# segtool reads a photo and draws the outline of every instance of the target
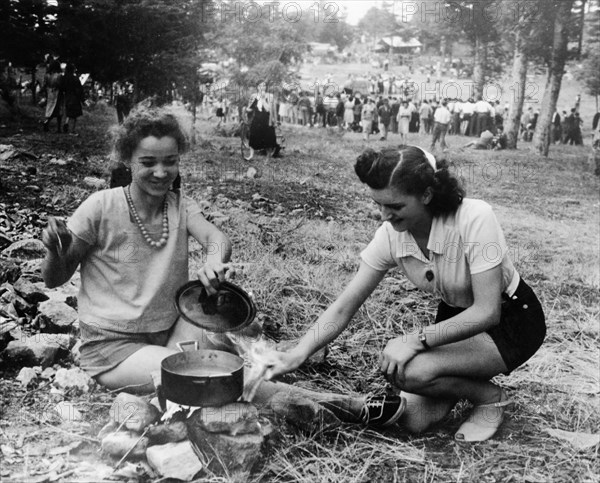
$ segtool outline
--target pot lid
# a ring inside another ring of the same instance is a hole
[[[256,312],[255,306],[249,295],[242,289],[233,283],[225,281],[221,283],[217,294],[209,297],[201,281],[192,281],[181,287],[176,294],[176,304],[179,314],[187,321],[197,326],[212,332],[220,333],[227,332],[236,332],[249,325],[254,319]]]

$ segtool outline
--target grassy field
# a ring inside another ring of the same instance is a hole
[[[557,429],[572,433],[598,433],[600,418],[598,410],[599,218],[598,179],[586,163],[589,147],[553,146],[547,159],[531,153],[525,143],[516,151],[483,152],[459,149],[467,138],[450,136],[448,158],[465,181],[468,195],[491,203],[504,229],[516,267],[537,292],[545,308],[549,332],[544,346],[528,363],[510,375],[496,378],[516,403],[508,409],[506,422],[493,440],[475,445],[457,444],[452,436],[470,409],[461,402],[443,422],[420,436],[409,435],[399,427],[377,432],[350,424],[334,431],[305,433],[286,427],[270,447],[252,481],[326,482],[598,482],[598,445],[583,450],[547,431]],[[205,211],[234,241],[233,259],[246,265],[237,282],[252,293],[267,331],[283,339],[297,339],[340,292],[358,267],[360,250],[367,244],[380,222],[373,216],[374,206],[353,173],[354,159],[366,145],[358,134],[339,135],[326,130],[284,126],[287,142],[284,158],[269,160],[259,156],[250,163],[241,160],[238,139],[216,136],[213,122],[202,118],[196,125],[198,141],[184,160],[183,185],[187,194],[202,201]],[[350,327],[331,347],[325,363],[308,364],[284,380],[304,387],[346,393],[380,393],[390,389],[377,371],[378,356],[388,339],[434,317],[436,301],[430,296],[412,290],[399,272],[391,272],[354,319]],[[41,194],[61,193],[63,206],[73,206],[89,192],[80,186],[83,175],[102,174],[107,156],[102,133],[115,114],[108,108],[87,113],[81,123],[81,137],[67,143],[54,134],[44,135],[25,124],[21,133],[0,132],[6,141],[39,152],[75,157],[77,171],[59,177],[61,167],[39,164],[39,173],[52,179]],[[387,142],[370,140],[371,147],[394,146],[399,140],[392,135]],[[100,421],[105,420],[108,410],[105,403],[91,413]],[[428,137],[410,134],[409,143],[428,146]],[[253,180],[245,176],[248,167],[255,167],[260,175]],[[201,263],[201,252],[194,246],[193,269]]]

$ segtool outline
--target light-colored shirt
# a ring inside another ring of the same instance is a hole
[[[361,119],[365,121],[368,121],[373,120],[375,108],[375,105],[369,102],[369,103],[363,105],[362,110]]]
[[[94,193],[82,203],[68,221],[68,229],[76,236],[92,246],[81,264],[81,285],[78,300],[78,310],[81,323],[120,332],[156,332],[168,329],[174,324],[178,316],[175,304],[175,296],[179,287],[188,281],[188,220],[195,216],[202,216],[198,203],[170,191],[167,196],[169,232],[167,244],[158,250],[148,244],[130,213],[123,188],[115,188]],[[154,225],[145,225],[153,240],[161,238],[162,221]]]
[[[500,265],[502,273],[502,291],[510,295],[514,293],[519,282],[519,276],[508,254],[508,248],[501,228],[490,206],[484,201],[466,198],[454,214],[433,219],[427,247],[428,257],[422,253],[413,236],[408,231],[400,232],[395,231],[389,222],[384,222],[375,234],[374,238],[362,252],[361,257],[366,264],[379,271],[384,271],[398,266],[411,282],[420,289],[441,297],[443,301],[452,306],[465,308],[474,304],[471,275],[484,272]],[[430,281],[425,274],[430,271],[434,274]]]
[[[492,106],[486,101],[482,100],[480,100],[475,103],[474,108],[474,112],[484,114],[482,113],[486,113],[490,114],[492,110]]]
[[[434,121],[443,124],[447,124],[451,121],[451,116],[450,112],[447,108],[442,105],[439,105],[435,111],[434,116]]]
[[[463,103],[461,107],[461,112],[464,114],[469,115],[473,114],[474,110],[474,104],[470,102],[465,102],[467,103]]]

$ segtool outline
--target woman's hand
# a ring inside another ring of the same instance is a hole
[[[397,386],[402,387],[405,379],[405,367],[416,355],[424,349],[421,343],[415,335],[408,335],[399,337],[389,340],[380,357],[380,367],[383,374],[389,382]]]
[[[198,272],[198,278],[204,286],[208,295],[212,295],[217,294],[220,283],[225,280],[225,274],[230,267],[230,264],[213,261],[207,261],[200,269]]]
[[[267,368],[264,379],[269,380],[278,376],[292,371],[298,368],[304,362],[306,358],[298,354],[293,349],[288,352],[273,351],[264,355]]]
[[[42,232],[41,240],[49,251],[55,255],[62,256],[65,254],[72,242],[72,236],[65,223],[64,220],[53,217],[50,217],[47,226]]]

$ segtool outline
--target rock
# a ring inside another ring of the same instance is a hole
[[[101,446],[102,452],[116,458],[120,458],[126,454],[131,448],[133,448],[129,455],[130,458],[141,458],[145,456],[149,441],[147,437],[141,437],[136,433],[128,431],[119,431],[117,432],[109,433],[102,439]]]
[[[30,238],[31,239],[26,239],[15,242],[5,249],[2,253],[7,257],[28,260],[36,258],[44,258],[46,254],[46,249],[41,240]]]
[[[52,367],[48,367],[44,369],[40,375],[41,378],[44,379],[50,380],[51,379],[55,376],[57,371]]]
[[[98,178],[88,176],[83,179],[83,184],[88,187],[93,188],[100,189],[104,188],[108,185],[107,184],[106,180]]]
[[[155,426],[150,426],[148,429],[147,436],[151,444],[162,444],[179,442],[187,439],[187,427],[184,421],[177,421],[166,424],[163,424]]]
[[[13,285],[15,291],[29,303],[34,304],[44,301],[48,300],[48,296],[44,292],[40,286],[31,282],[23,277],[20,277]]]
[[[256,433],[260,431],[260,425],[258,422],[258,411],[254,405],[247,403],[233,403],[218,407],[205,407],[191,415],[189,419],[189,424],[198,424],[203,430],[214,433],[226,433],[233,436],[243,434]]]
[[[261,455],[261,451],[265,438],[262,432],[251,434],[239,434],[235,436],[221,433],[213,433],[206,431],[198,424],[192,424],[188,422],[188,432],[190,440],[198,449],[202,453],[210,459],[208,467],[211,471],[219,475],[235,473],[248,473],[259,460]]]
[[[8,160],[17,154],[17,149],[12,145],[8,145],[0,144],[0,161],[6,161]]]
[[[37,275],[41,281],[41,272],[43,264],[43,259],[38,258],[36,259],[28,260],[21,262],[21,269],[23,273],[28,275],[32,278],[31,276]]]
[[[23,366],[27,365],[32,366],[39,365],[44,368],[53,364],[59,353],[68,351],[70,344],[71,337],[66,334],[56,334],[40,333],[33,336],[25,337],[10,342],[2,355],[5,361],[9,361],[16,366]]]
[[[95,382],[88,374],[78,367],[74,367],[69,369],[61,368],[57,370],[52,383],[54,387],[66,391],[71,391],[80,394],[84,394],[89,392],[90,388],[94,386]]]
[[[18,280],[21,275],[21,269],[17,263],[13,260],[1,257],[0,260],[0,284],[4,284],[6,282],[13,284]]]
[[[48,327],[61,332],[67,331],[77,321],[78,317],[77,311],[68,305],[64,303],[53,300],[49,300],[42,302],[38,305],[39,314],[38,324],[42,327]]]
[[[194,451],[189,441],[183,441],[148,447],[146,451],[146,456],[149,464],[164,478],[172,478],[185,481],[189,481],[193,480],[195,475],[203,469],[203,465]]]
[[[111,419],[116,422],[121,423],[126,420],[125,425],[127,429],[140,432],[145,428],[159,419],[160,413],[155,407],[145,400],[141,398],[128,393],[122,392],[116,397],[110,410]]]
[[[253,179],[257,177],[258,171],[255,167],[249,167],[246,173],[246,177],[250,179]]]
[[[317,403],[307,398],[285,392],[279,392],[270,399],[267,405],[266,409],[261,410],[261,413],[268,417],[274,415],[284,419],[289,423],[301,429],[311,431],[320,431],[328,429],[332,429],[340,426],[341,422],[334,413]]]
[[[82,421],[83,417],[80,411],[75,407],[74,403],[67,401],[61,401],[53,407],[53,412],[57,413],[61,420],[65,422],[73,422]]]
[[[20,371],[16,378],[16,380],[20,382],[23,387],[27,387],[33,380],[34,382],[41,373],[41,369],[38,365],[38,367],[23,367]]]
[[[66,304],[74,309],[77,309],[77,298],[79,290],[78,286],[72,280],[58,287],[51,289],[45,288],[44,292],[48,299],[52,301],[65,303]],[[43,287],[43,283],[35,283],[34,285],[39,288]]]

